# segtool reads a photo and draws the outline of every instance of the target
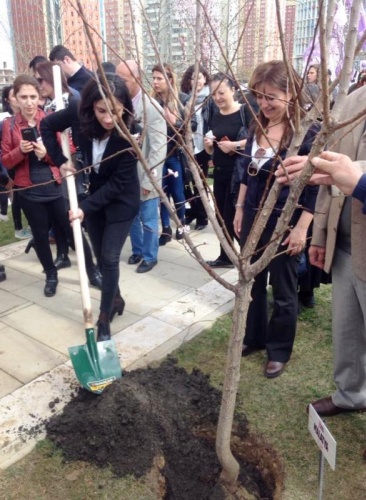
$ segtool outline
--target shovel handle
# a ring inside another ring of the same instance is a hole
[[[72,224],[74,238],[81,291],[83,311],[85,329],[94,327],[92,314],[91,301],[85,264],[85,260],[82,237],[81,223],[80,219],[75,219]],[[56,106],[56,110],[64,109],[64,103],[62,97],[61,74],[61,68],[56,64],[53,68],[53,72]],[[78,207],[77,195],[74,176],[72,175],[67,175],[66,180],[71,213],[76,214]],[[64,156],[71,162],[71,155],[69,141],[69,135],[68,130],[61,132],[61,145]]]

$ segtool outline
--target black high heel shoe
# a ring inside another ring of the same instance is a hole
[[[27,255],[32,248],[35,249],[35,245],[34,238],[31,238],[28,242],[28,243],[25,249],[25,252]]]
[[[100,312],[99,317],[97,323],[97,342],[103,342],[101,341],[111,340],[110,324],[108,320],[108,313],[102,312]]]
[[[120,316],[123,314],[125,306],[125,302],[123,298],[120,296],[119,296],[115,298],[112,310],[109,318],[110,322],[112,322],[115,315],[117,314]]]

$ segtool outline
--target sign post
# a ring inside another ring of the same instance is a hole
[[[319,473],[319,489],[318,500],[322,500],[323,496],[324,468],[324,459],[326,459],[332,469],[335,470],[336,456],[336,442],[328,429],[311,404],[310,403],[309,408],[308,429],[318,446],[320,450]]]

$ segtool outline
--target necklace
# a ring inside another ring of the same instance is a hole
[[[265,134],[268,134],[269,129],[283,122],[283,119],[280,119],[282,120],[271,125],[267,125],[267,126],[264,130]]]

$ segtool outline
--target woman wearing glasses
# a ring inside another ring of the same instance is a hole
[[[290,229],[279,245],[278,254],[261,273],[256,276],[252,291],[252,301],[249,308],[242,356],[247,356],[257,350],[266,349],[268,358],[265,367],[264,373],[267,378],[274,378],[281,375],[291,355],[295,336],[298,306],[297,291],[298,269],[300,255],[305,248],[307,230],[313,218],[317,188],[309,186],[305,188],[299,200],[300,209],[296,210],[289,224]],[[236,213],[234,219],[234,229],[243,247],[255,221],[255,217],[264,201],[275,179],[273,175],[279,163],[279,158],[285,158],[293,133],[292,123],[295,110],[294,101],[302,108],[301,79],[293,69],[293,75],[296,91],[295,97],[290,93],[286,67],[283,61],[271,61],[259,65],[254,71],[249,86],[255,93],[259,107],[258,123],[253,123],[242,159],[244,173],[236,206]],[[258,249],[265,247],[271,239],[273,231],[287,199],[289,188],[282,190],[259,241]],[[320,125],[315,124],[308,131],[299,150],[298,155],[307,155]],[[273,311],[269,322],[267,316],[267,292],[268,274],[270,272],[274,303]],[[253,262],[261,256],[260,252],[253,257]]]

